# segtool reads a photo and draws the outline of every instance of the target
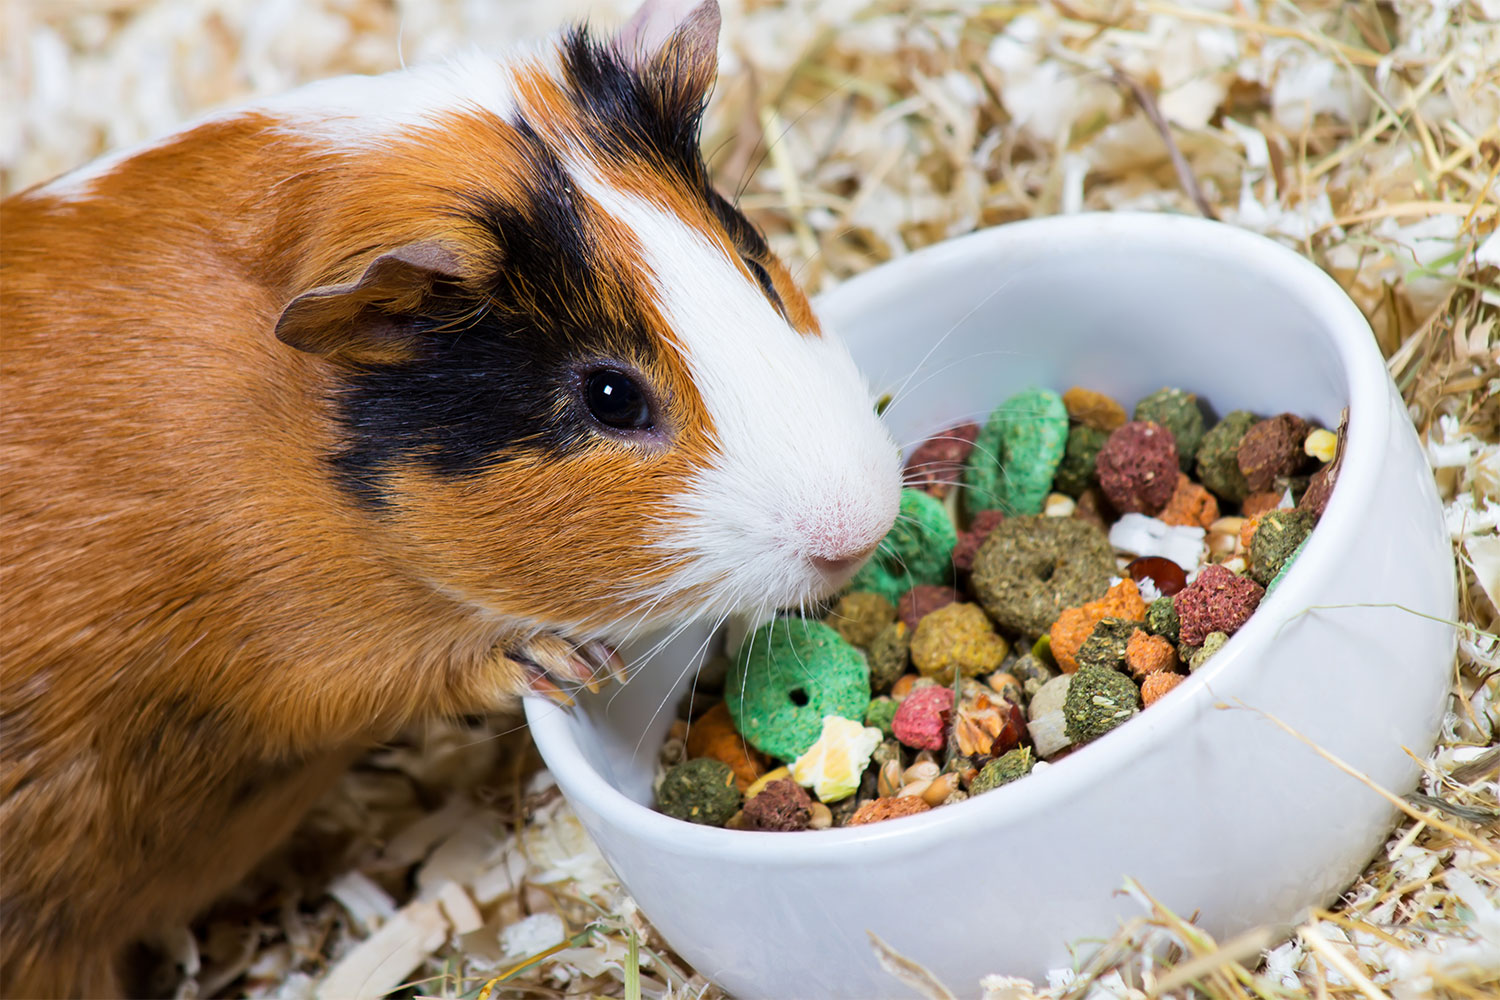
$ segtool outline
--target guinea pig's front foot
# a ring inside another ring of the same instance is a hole
[[[578,644],[556,635],[544,633],[531,638],[511,649],[507,655],[525,671],[531,691],[544,695],[561,704],[570,706],[575,703],[570,691],[576,691],[580,685],[591,692],[599,692],[601,679],[610,678],[623,683],[625,679],[624,662],[614,649],[597,640]]]

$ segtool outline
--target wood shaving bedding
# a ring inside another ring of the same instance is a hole
[[[1281,240],[1325,267],[1366,313],[1429,450],[1461,577],[1461,633],[1450,709],[1407,820],[1334,911],[1220,944],[1151,899],[1149,886],[1126,887],[1142,910],[1085,968],[1054,970],[1043,984],[1005,977],[945,985],[887,949],[880,960],[927,995],[983,993],[985,1000],[1166,996],[1480,997],[1500,987],[1500,638],[1500,235],[1500,0],[1398,0],[1380,3],[1253,0],[1057,0],[1053,3],[863,0],[724,0],[722,71],[703,135],[713,168],[812,292],[936,240],[1017,219],[1079,210],[1140,209],[1208,214]],[[492,979],[490,997],[645,996],[678,999],[722,996],[660,942],[568,810],[514,718],[430,724],[367,756],[260,873],[191,928],[161,928],[153,982],[175,996],[476,996]],[[633,2],[432,0],[20,0],[1,7],[0,193],[14,192],[118,147],[144,141],[212,107],[339,73],[384,71],[471,45],[498,49],[587,13],[612,22]]]

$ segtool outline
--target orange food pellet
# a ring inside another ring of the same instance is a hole
[[[1134,581],[1126,579],[1110,588],[1103,598],[1062,612],[1050,630],[1050,647],[1054,658],[1065,673],[1074,673],[1078,667],[1076,654],[1099,622],[1107,616],[1131,621],[1143,621],[1145,616],[1145,603]]]
[[[691,759],[705,757],[718,760],[729,766],[734,775],[737,786],[742,793],[767,770],[768,762],[764,756],[749,745],[734,727],[725,702],[720,702],[691,723],[686,742],[687,755]]]
[[[1256,518],[1275,509],[1279,506],[1282,497],[1281,493],[1273,491],[1251,493],[1242,503],[1242,516],[1249,518]]]
[[[911,673],[903,675],[896,680],[893,685],[890,692],[891,697],[897,699],[905,698],[911,691],[917,679],[919,679],[917,674]]]
[[[857,809],[847,822],[846,826],[858,826],[927,811],[932,808],[919,795],[890,798],[877,798],[866,802]]]
[[[1260,521],[1260,517],[1247,517],[1241,527],[1238,538],[1240,549],[1245,550],[1249,549],[1253,535],[1258,527]]]
[[[1174,492],[1157,518],[1170,525],[1201,527],[1206,528],[1219,518],[1218,503],[1212,494],[1202,486],[1194,482],[1180,472]]]
[[[1141,685],[1141,694],[1143,705],[1148,706],[1158,700],[1186,679],[1183,675],[1171,672],[1162,671],[1148,674]]]
[[[1174,670],[1178,662],[1177,654],[1173,644],[1161,636],[1153,635],[1141,629],[1137,629],[1127,642],[1125,660],[1127,667],[1138,677],[1145,677],[1159,672]]]
[[[1127,420],[1127,415],[1119,403],[1107,396],[1091,390],[1076,386],[1063,393],[1062,400],[1070,418],[1086,426],[1108,433],[1123,425]]]

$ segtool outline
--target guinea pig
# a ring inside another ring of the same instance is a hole
[[[576,28],[501,60],[476,56],[376,77],[332,79],[206,120],[3,201],[3,449],[0,453],[4,669],[0,684],[0,987],[8,996],[119,996],[118,955],[148,928],[189,917],[248,872],[360,750],[421,718],[508,708],[530,687],[569,689],[607,666],[613,645],[635,630],[814,600],[839,588],[893,525],[899,499],[899,456],[845,347],[827,332],[755,227],[712,187],[698,148],[699,122],[716,70],[717,4],[650,0],[617,35]]]

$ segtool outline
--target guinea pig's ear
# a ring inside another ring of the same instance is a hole
[[[437,281],[458,281],[462,276],[459,259],[451,250],[435,242],[425,241],[408,244],[374,258],[357,282],[320,286],[299,294],[285,308],[276,325],[276,336],[283,342],[302,351],[359,363],[392,363],[408,358],[412,336],[410,322],[420,314]]]
[[[616,49],[637,72],[654,75],[666,69],[672,79],[700,100],[706,95],[717,72],[717,47],[721,18],[717,0],[644,0],[641,6],[619,32],[615,40]]]

